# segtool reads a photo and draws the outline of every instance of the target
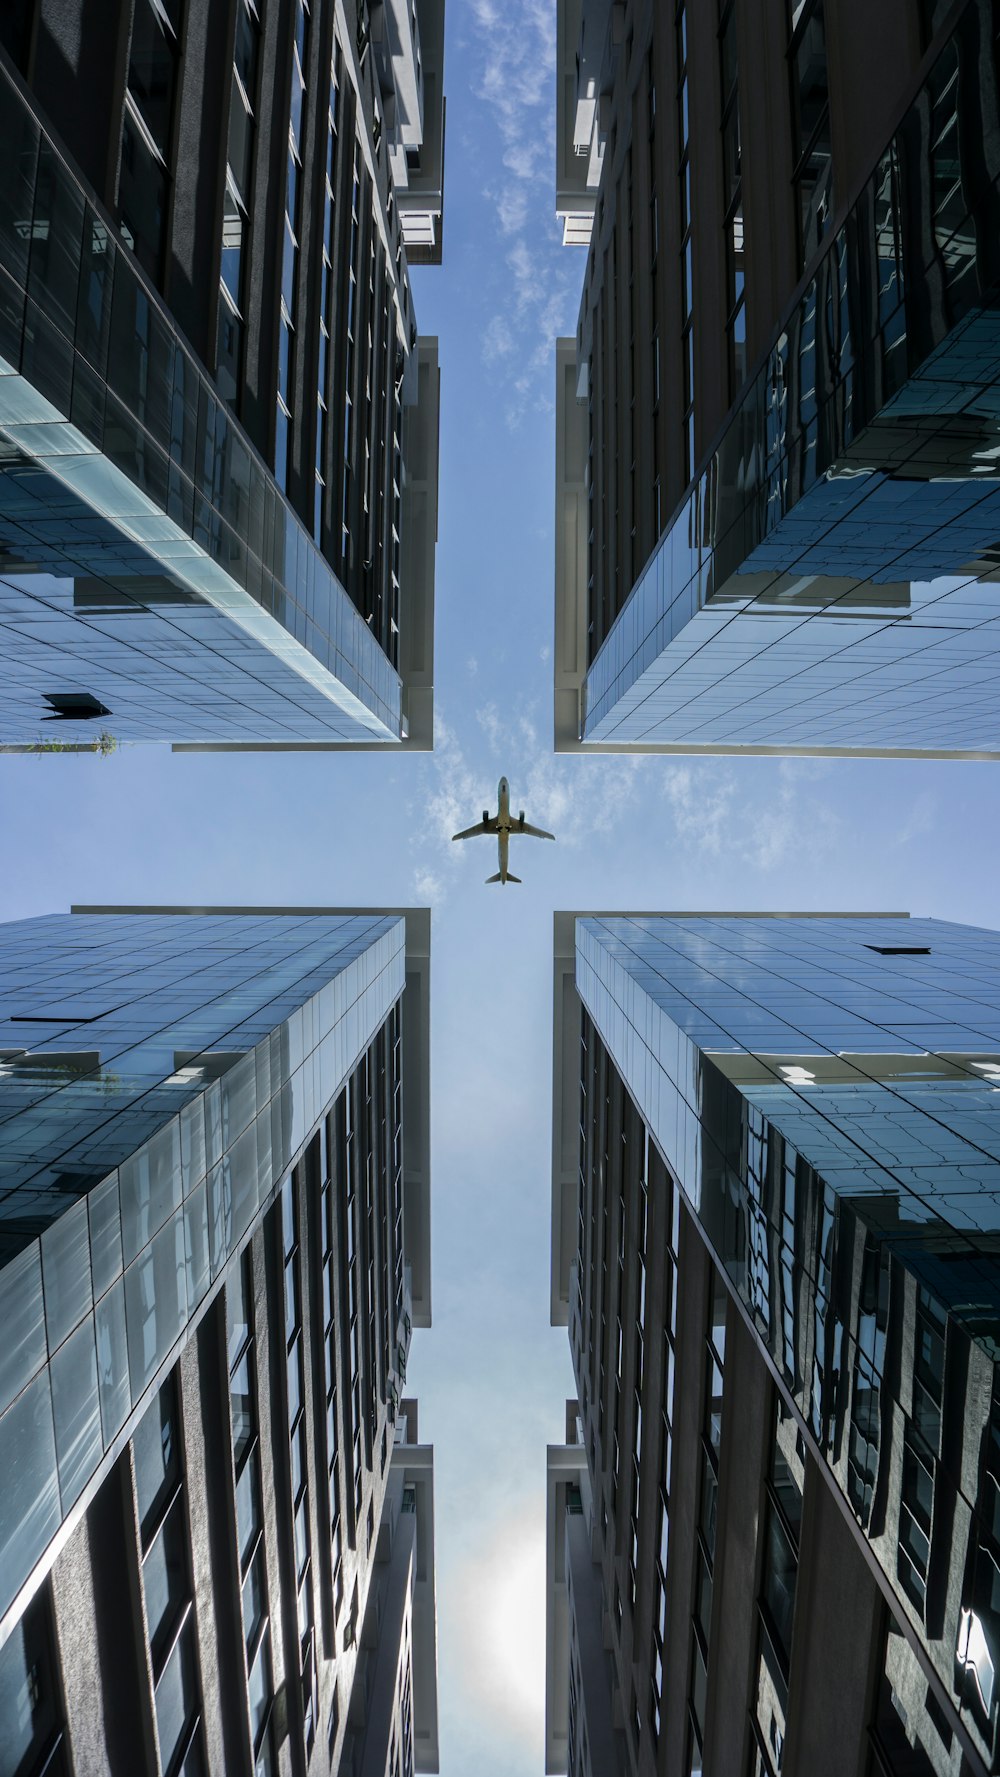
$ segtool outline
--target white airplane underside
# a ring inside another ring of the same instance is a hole
[[[484,810],[481,822],[454,835],[452,840],[462,840],[481,835],[496,835],[498,845],[498,872],[486,879],[487,883],[521,882],[521,878],[510,872],[508,868],[509,841],[512,834],[554,840],[554,835],[528,824],[522,811],[516,816],[511,816],[509,804],[509,786],[506,778],[501,778],[498,787],[498,811],[494,817]]]

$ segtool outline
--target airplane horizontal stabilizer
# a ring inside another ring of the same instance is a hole
[[[507,881],[521,884],[522,880],[512,873],[508,872],[506,879]]]
[[[501,875],[499,872],[485,879],[487,884],[499,882],[502,880]]]

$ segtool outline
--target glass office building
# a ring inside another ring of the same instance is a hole
[[[436,1769],[432,1453],[415,1451],[416,1407],[402,1402],[412,1326],[430,1321],[427,1115],[428,915],[293,909],[89,909],[0,927],[0,1296],[8,1329],[0,1420],[0,1745],[18,1747],[12,1771],[84,1773],[111,1766],[170,1777],[215,1769],[279,1770],[279,1743],[292,1736],[294,1769],[346,1771],[364,1743],[403,1721],[416,1769]],[[373,1664],[387,1659],[398,1677],[395,1705],[371,1681]],[[385,1613],[383,1568],[407,1512],[393,1573],[394,1612]],[[420,1512],[406,1469],[422,1471]]]
[[[565,106],[564,132],[592,121],[589,253],[577,340],[562,343],[558,372],[556,745],[998,756],[1000,715],[992,662],[998,632],[995,443],[1000,105],[995,14],[989,0],[949,8],[888,3],[877,14],[855,1],[633,8],[629,32],[602,34],[600,0],[560,10],[567,69],[579,34],[577,107]]]
[[[550,1452],[549,1657],[553,1675],[570,1661],[570,1691],[549,1682],[548,1769],[599,1769],[581,1761],[581,1686],[598,1727],[602,1690],[622,1772],[722,1769],[775,1777],[801,1769],[949,1777],[996,1770],[1000,1751],[1000,1545],[997,1541],[1000,1315],[1000,937],[993,932],[898,916],[557,916],[552,1320],[568,1325],[578,1389],[565,1450]],[[612,1660],[585,1663],[594,1588],[613,1627]],[[586,1519],[585,1538],[565,1513]]]
[[[0,623],[1,742],[11,746],[165,739],[190,746],[431,745],[434,544],[436,536],[438,370],[436,341],[418,339],[393,172],[402,133],[417,164],[424,119],[437,144],[437,186],[442,186],[443,8],[431,7],[426,95],[417,18],[394,56],[371,53],[366,8],[336,21],[333,4],[301,1],[282,13],[249,0],[191,5],[137,0],[96,22],[82,3],[52,13],[30,0],[0,20],[0,129],[6,178],[0,206]]]

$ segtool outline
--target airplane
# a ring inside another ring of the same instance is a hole
[[[523,810],[515,817],[511,815],[509,803],[509,784],[503,776],[498,783],[498,813],[492,817],[484,809],[482,821],[476,825],[453,835],[453,840],[461,840],[484,834],[493,834],[497,835],[499,869],[496,874],[487,878],[486,883],[521,882],[521,878],[508,871],[508,847],[511,834],[519,834],[553,840],[554,835],[527,824]]]

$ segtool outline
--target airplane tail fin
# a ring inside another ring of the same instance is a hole
[[[499,882],[501,881],[501,876],[499,872],[485,879],[487,884]]]
[[[507,882],[521,883],[523,880],[509,872],[507,873]]]
[[[502,878],[499,872],[485,879],[487,884],[497,883],[505,880],[507,882],[521,883],[522,879],[508,872],[506,878]]]

